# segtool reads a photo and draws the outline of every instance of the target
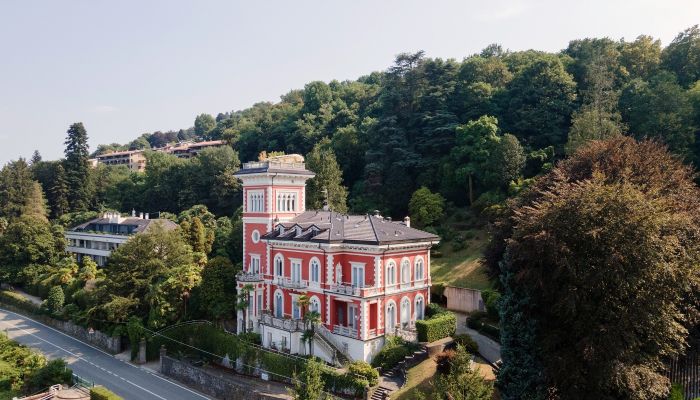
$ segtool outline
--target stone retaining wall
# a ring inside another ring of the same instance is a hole
[[[160,363],[161,373],[177,381],[185,384],[201,392],[221,400],[280,400],[280,395],[274,396],[262,393],[241,382],[237,382],[215,374],[204,369],[196,367],[185,362],[161,354],[160,359]]]
[[[63,321],[52,318],[45,315],[34,314],[29,316],[32,319],[54,328],[67,334],[72,337],[102,349],[113,354],[121,353],[122,348],[121,337],[113,337],[105,333],[95,330],[91,334],[88,329],[68,321]],[[23,315],[28,315],[27,311],[11,305],[0,303],[0,306],[5,309]]]

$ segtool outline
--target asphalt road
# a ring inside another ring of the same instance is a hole
[[[472,337],[478,345],[480,354],[488,361],[493,364],[501,359],[500,344],[475,330],[468,328],[466,322],[467,317],[465,314],[457,313],[457,326],[456,333],[461,334],[465,333]]]
[[[11,339],[40,351],[50,358],[62,358],[66,360],[73,372],[79,376],[100,385],[104,386],[127,400],[201,400],[210,398],[186,387],[156,374],[147,369],[139,367],[117,359],[111,355],[97,348],[82,342],[52,328],[18,314],[0,309],[0,330],[6,331]]]

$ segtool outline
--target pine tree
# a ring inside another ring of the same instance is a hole
[[[59,218],[68,211],[68,188],[66,180],[66,175],[64,167],[59,163],[56,167],[53,185],[50,190],[50,193],[53,201],[52,218]]]
[[[90,201],[89,166],[88,162],[89,154],[89,147],[87,141],[87,133],[82,122],[72,124],[67,132],[64,166],[65,167],[67,187],[67,198],[70,211],[84,211],[88,209]]]
[[[21,214],[40,218],[41,219],[46,220],[47,212],[46,213],[47,205],[42,192],[41,186],[38,182],[34,181],[31,184],[22,208]]]
[[[38,150],[35,150],[30,160],[30,165],[32,165],[32,166],[42,161],[42,158]]]
[[[324,139],[315,145],[311,152],[307,155],[306,160],[307,168],[316,173],[315,177],[309,180],[307,184],[306,201],[307,208],[314,209],[320,209],[323,207],[325,198],[327,193],[328,204],[332,210],[343,213],[347,211],[347,189],[343,184],[342,173],[328,139]]]

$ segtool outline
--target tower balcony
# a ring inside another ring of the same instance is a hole
[[[343,284],[331,284],[329,288],[330,292],[352,296],[365,297],[377,295],[383,293],[383,288],[379,287],[366,285],[362,286]]]
[[[293,289],[305,289],[309,287],[309,283],[307,280],[295,279],[283,277],[276,277],[273,282],[275,284],[282,287]]]
[[[260,273],[256,273],[241,271],[236,274],[236,278],[238,282],[258,282],[263,281],[263,275]]]

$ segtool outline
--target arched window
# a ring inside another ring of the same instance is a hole
[[[415,281],[419,281],[424,279],[424,262],[422,257],[417,257],[415,263]]]
[[[410,302],[408,298],[404,297],[401,302],[401,323],[402,327],[406,328],[409,325],[411,312],[410,307]]]
[[[419,294],[419,295],[416,296],[415,302],[415,306],[416,320],[420,320],[424,319],[424,314],[425,304],[423,296]]]
[[[275,294],[275,316],[278,318],[283,318],[283,313],[284,307],[283,296],[281,292],[277,291]]]
[[[314,258],[311,259],[309,268],[309,272],[310,282],[317,284],[321,283],[320,282],[320,263],[318,259],[314,257]]]
[[[284,275],[283,262],[283,256],[279,254],[275,256],[274,267],[274,273],[275,277],[283,277]]]
[[[395,261],[391,260],[387,263],[386,274],[386,285],[394,285],[396,282],[396,266]]]
[[[385,317],[386,325],[386,333],[392,333],[396,325],[396,309],[395,305],[393,301],[392,301],[387,304],[386,309]]]
[[[401,283],[409,283],[410,281],[410,263],[409,259],[405,258],[404,258],[401,265]]]

